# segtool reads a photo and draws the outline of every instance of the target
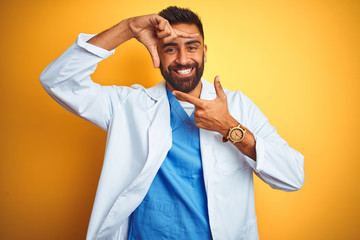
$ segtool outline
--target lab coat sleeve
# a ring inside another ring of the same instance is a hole
[[[73,113],[91,122],[105,130],[107,130],[112,111],[112,103],[111,99],[116,96],[116,88],[109,86],[101,86],[91,80],[90,76],[95,70],[99,62],[114,53],[114,51],[108,51],[88,43],[86,41],[95,35],[84,34],[80,34],[75,43],[45,69],[40,76],[40,81],[45,90],[63,107]]]
[[[302,187],[304,180],[304,171],[303,167],[304,163],[304,156],[292,148],[291,148],[285,140],[281,138],[274,127],[270,124],[268,120],[258,107],[247,97],[243,94],[243,100],[248,117],[249,126],[247,126],[252,132],[254,134],[256,142],[256,161],[253,160],[247,157],[248,162],[254,170],[255,174],[268,184],[273,188],[288,191],[293,191],[298,190]]]

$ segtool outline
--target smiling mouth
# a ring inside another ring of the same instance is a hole
[[[175,72],[179,75],[187,75],[191,73],[193,69],[194,68],[188,68],[184,69],[174,69]]]

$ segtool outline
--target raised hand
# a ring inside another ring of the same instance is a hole
[[[194,118],[197,127],[209,130],[218,132],[224,136],[226,136],[230,128],[238,125],[239,124],[230,114],[228,109],[227,98],[221,85],[219,80],[219,76],[216,76],[214,80],[214,85],[216,93],[216,98],[212,100],[204,100],[179,91],[173,91],[174,95],[186,101],[195,105],[195,109]]]
[[[159,68],[160,62],[157,50],[158,41],[163,40],[169,42],[178,37],[190,38],[199,36],[196,34],[190,34],[172,28],[167,20],[156,14],[150,14],[152,15],[147,15],[130,18],[122,21],[116,25],[104,31],[87,41],[92,44],[107,50],[112,50],[124,42],[134,37],[144,45],[148,50],[151,56],[155,68]]]
[[[159,40],[163,40],[168,43],[178,37],[190,38],[191,37],[195,37],[199,34],[189,34],[172,28],[168,21],[162,17],[156,14],[152,14],[150,15],[140,16],[129,19],[129,28],[132,33],[133,37],[143,44],[148,50],[152,58],[155,69],[159,67],[160,63],[159,57],[157,51],[157,47]]]

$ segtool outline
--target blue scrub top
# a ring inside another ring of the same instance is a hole
[[[130,215],[128,238],[129,240],[140,239],[153,239],[196,240],[211,239],[208,215],[207,200],[204,183],[200,150],[199,131],[194,122],[193,114],[189,117],[173,94],[167,88],[167,93],[170,105],[170,112],[173,141],[172,147],[168,153],[163,163],[153,181],[146,196],[136,210]]]

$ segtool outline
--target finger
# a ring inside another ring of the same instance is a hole
[[[156,26],[156,30],[157,36],[159,39],[167,37],[173,34],[171,33],[173,32],[167,20],[163,20]]]
[[[150,21],[153,26],[160,30],[163,30],[165,26],[168,21],[164,18],[157,14],[152,14],[150,18]]]
[[[199,33],[187,33],[180,30],[174,29],[175,34],[179,37],[186,38],[195,38],[199,36]]]
[[[167,37],[171,37],[171,32],[169,30],[165,30],[161,31],[157,30],[156,33],[157,38],[160,39],[166,39]]]
[[[173,42],[176,38],[177,37],[173,35],[169,35],[171,36],[168,36],[164,38],[163,39],[164,44],[165,43],[169,43]]]
[[[192,104],[193,104],[198,107],[202,107],[205,100],[200,99],[190,95],[189,94],[178,91],[174,90],[176,91],[173,91],[173,94],[177,97],[179,97],[188,102]]]
[[[149,53],[150,53],[153,63],[154,68],[159,68],[160,62],[156,46],[146,46],[146,49],[147,47]]]
[[[162,38],[165,43],[171,42],[177,38],[178,37],[175,32],[173,28],[172,28],[170,24],[166,24],[168,25],[166,26],[164,32],[167,34],[162,34],[161,37],[158,35],[158,38]]]
[[[217,97],[219,98],[223,98],[227,96],[226,95],[224,91],[220,82],[220,79],[218,75],[217,75],[214,80],[214,85]]]
[[[167,20],[161,18],[157,19],[159,20],[157,27],[157,29],[161,31],[165,30],[165,28],[168,22]]]
[[[159,32],[166,30],[166,32],[170,32],[171,34],[168,35],[174,35],[172,36],[176,37],[193,38],[199,36],[199,33],[187,33],[180,30],[174,29],[173,29],[168,21],[169,20],[167,20],[159,15],[155,14],[152,15],[153,18],[151,19],[154,26],[156,26],[157,30],[159,30]]]

